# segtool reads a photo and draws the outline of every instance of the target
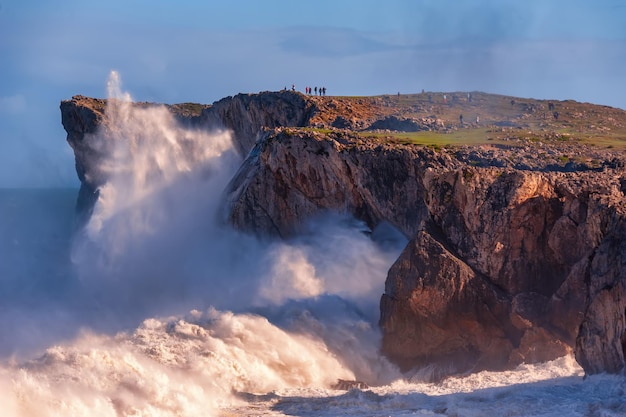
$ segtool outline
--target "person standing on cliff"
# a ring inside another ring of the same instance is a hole
[[[461,113],[459,117],[460,123],[460,125],[463,125],[463,116]]]

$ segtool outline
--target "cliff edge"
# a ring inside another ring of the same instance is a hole
[[[219,127],[233,130],[238,150],[246,158],[226,190],[225,209],[230,222],[237,228],[257,234],[284,237],[297,233],[303,220],[327,210],[348,213],[366,222],[372,230],[384,222],[393,225],[410,240],[388,274],[381,304],[382,351],[403,369],[430,368],[433,379],[460,372],[509,369],[523,362],[540,362],[573,352],[587,373],[624,372],[626,349],[626,204],[626,161],[622,154],[626,116],[622,110],[573,102],[548,102],[476,93],[450,93],[443,102],[438,94],[352,98],[309,97],[291,91],[229,97],[211,105],[194,107],[175,105],[169,108],[182,122],[208,129]],[[88,208],[103,179],[98,174],[98,151],[85,144],[83,138],[100,127],[105,103],[101,100],[76,97],[61,104],[63,123],[75,153],[83,206]]]

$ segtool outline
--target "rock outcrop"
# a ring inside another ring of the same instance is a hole
[[[430,368],[434,379],[459,372],[510,368],[522,362],[546,361],[573,351],[586,372],[622,372],[626,363],[626,199],[626,160],[618,150],[584,146],[559,135],[527,133],[510,138],[510,144],[445,147],[425,147],[378,136],[365,137],[354,132],[364,130],[381,120],[433,120],[427,129],[443,129],[443,118],[426,116],[438,105],[429,94],[422,103],[400,111],[392,107],[406,98],[333,99],[283,92],[234,96],[184,115],[172,105],[171,110],[182,120],[206,128],[219,126],[233,130],[239,152],[247,157],[226,190],[225,213],[234,227],[261,235],[284,237],[297,233],[304,220],[329,210],[350,214],[366,222],[372,230],[384,222],[395,226],[410,241],[389,272],[381,302],[380,324],[383,332],[383,352],[403,369]],[[87,191],[93,195],[98,186],[98,151],[84,142],[84,136],[95,131],[103,119],[104,101],[78,98],[62,103],[63,123],[76,156],[77,173]],[[522,128],[532,116],[546,129],[536,103],[509,104],[506,99],[506,119],[491,120],[494,126],[502,122]],[[582,113],[604,115],[594,107],[568,113],[563,101],[559,123],[574,123]],[[622,112],[612,108],[606,122],[619,129],[626,117]],[[493,102],[476,93],[470,106]]]
[[[231,222],[239,228],[263,234],[286,236],[296,232],[302,220],[327,210],[350,213],[365,221],[372,228],[387,221],[412,239],[389,272],[381,306],[381,325],[384,334],[383,351],[405,369],[437,365],[441,375],[459,372],[510,368],[522,362],[547,361],[574,351],[587,372],[616,371],[624,367],[624,273],[623,230],[617,227],[624,220],[624,196],[621,185],[625,174],[622,168],[567,173],[549,170],[549,160],[535,171],[493,167],[479,168],[461,163],[463,153],[436,152],[425,148],[367,142],[345,133],[324,134],[281,129],[266,133],[231,184],[230,205]],[[608,336],[613,350],[609,358],[601,352]],[[516,150],[500,151],[499,159]]]
[[[602,369],[620,370],[624,364],[623,348],[620,344],[626,327],[619,324],[622,319],[598,320],[616,326],[612,344],[616,349],[614,357],[593,370],[585,363],[583,347],[589,345],[589,336],[583,333],[590,325],[605,343],[608,333],[593,321],[601,315],[591,311],[598,302],[595,288],[607,273],[611,276],[610,283],[623,282],[626,277],[620,270],[624,257],[615,248],[611,218],[623,219],[624,197],[617,180],[624,172],[582,173],[525,172],[496,169],[479,170],[465,168],[441,173],[427,172],[424,178],[431,224],[414,239],[390,271],[381,304],[381,324],[385,332],[384,350],[399,363],[410,365],[438,362],[453,372],[473,370],[509,368],[523,362],[545,361],[563,355],[576,347],[576,355],[589,373]],[[614,314],[619,310],[619,288],[612,292],[615,305],[607,309]],[[595,264],[601,264],[605,270],[596,273]],[[589,350],[599,353],[598,346]]]
[[[211,105],[203,105],[188,103],[165,105],[177,120],[183,125],[205,130],[226,129],[232,132],[235,147],[243,157],[248,153],[254,144],[258,133],[262,127],[289,126],[306,126],[315,111],[315,103],[300,94],[288,91],[282,92],[268,92],[260,94],[241,94],[223,99]],[[110,144],[98,143],[92,139],[100,129],[107,129],[107,100],[90,98],[82,96],[75,96],[70,100],[62,101],[60,106],[63,125],[67,133],[67,140],[74,151],[76,170],[81,183],[77,205],[80,215],[89,217],[98,195],[97,189],[105,182],[106,176],[101,168],[103,159],[111,150]],[[141,108],[162,105],[151,103],[132,103],[133,106]]]
[[[313,217],[326,210],[353,214],[373,228],[383,221],[387,221],[408,236],[413,236],[420,227],[420,223],[426,214],[419,166],[424,154],[434,155],[430,150],[390,145],[381,143],[373,145],[345,132],[323,133],[283,128],[267,131],[245,161],[228,188],[228,214],[231,222],[238,228],[262,235],[271,235],[287,237],[297,233],[299,225],[306,219]]]
[[[281,127],[301,127],[308,126],[310,121],[317,109],[314,101],[301,94],[289,91],[281,92],[266,92],[259,94],[239,94],[233,97],[228,97],[216,102],[202,112],[200,117],[205,127],[220,127],[225,128],[233,132],[235,139],[235,143],[240,153],[245,156],[253,146],[258,134],[262,127],[268,128]]]
[[[423,130],[422,126],[416,121],[412,119],[400,118],[393,116],[388,116],[383,119],[378,120],[371,124],[368,129],[371,130],[389,130],[409,132],[414,132],[418,131]]]

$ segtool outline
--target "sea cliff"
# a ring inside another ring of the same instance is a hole
[[[365,222],[372,231],[382,224],[390,224],[410,240],[388,273],[380,305],[380,324],[383,334],[382,352],[403,369],[432,368],[432,378],[470,371],[507,369],[522,363],[545,361],[573,352],[587,373],[624,372],[626,348],[626,204],[626,160],[622,155],[626,114],[622,110],[573,102],[547,102],[476,93],[449,93],[450,100],[442,102],[437,94],[354,98],[312,97],[289,91],[230,96],[211,105],[176,104],[167,107],[180,122],[201,129],[229,129],[243,161],[224,193],[224,217],[236,228],[258,235],[282,238],[297,234],[304,221],[326,211],[345,212]],[[95,147],[88,138],[100,129],[106,129],[106,101],[78,96],[61,103],[62,120],[76,157],[76,170],[82,184],[77,207],[87,217],[107,176],[98,166],[107,147]]]

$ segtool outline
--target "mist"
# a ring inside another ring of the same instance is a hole
[[[136,107],[130,95],[122,89],[119,73],[112,71],[108,83],[109,99],[102,129],[84,140],[108,155],[99,163],[106,178],[90,219],[81,226],[72,212],[77,190],[5,190],[0,194],[2,259],[0,281],[2,312],[0,355],[4,360],[0,381],[13,380],[2,402],[15,405],[15,415],[47,415],[61,409],[51,404],[61,395],[72,413],[92,415],[93,409],[122,413],[134,409],[151,410],[172,407],[192,414],[198,404],[207,409],[219,407],[219,397],[233,401],[232,392],[264,392],[286,387],[329,386],[339,379],[360,379],[372,384],[384,384],[399,376],[398,370],[379,354],[378,303],[388,269],[407,240],[388,225],[373,233],[362,222],[335,212],[308,220],[299,236],[286,241],[257,238],[234,230],[223,218],[224,188],[242,161],[234,149],[229,131],[201,131],[180,127],[164,106]],[[167,405],[154,398],[157,389],[186,402]],[[74,382],[65,381],[62,393],[53,381],[61,374],[72,375]],[[36,397],[41,403],[20,404],[20,396]],[[185,362],[185,381],[175,370]]]

